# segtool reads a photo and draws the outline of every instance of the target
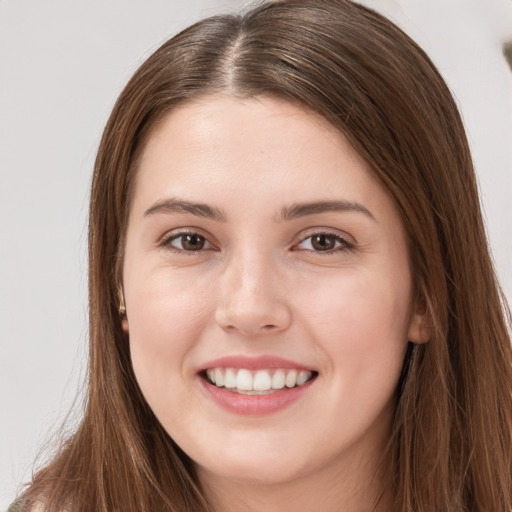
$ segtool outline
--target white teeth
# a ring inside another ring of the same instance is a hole
[[[272,387],[272,380],[269,374],[266,370],[260,370],[255,373],[253,384],[253,389],[256,391],[269,391]]]
[[[239,369],[236,379],[236,388],[242,391],[249,391],[253,390],[253,379],[252,375],[250,371],[245,369]],[[219,385],[216,383],[217,387]]]
[[[270,370],[259,370],[252,372],[247,369],[221,368],[212,368],[206,370],[207,379],[218,387],[224,387],[238,392],[242,392],[252,394],[263,394],[283,389],[284,387],[291,388],[303,385],[312,378],[312,372],[304,370],[297,370],[293,369],[289,370],[282,369]]]
[[[220,368],[216,368],[218,369],[215,369],[215,382],[218,387],[220,387],[224,386],[224,376],[222,371]]]
[[[291,370],[286,376],[285,381],[285,385],[289,388],[291,388],[295,386],[297,382],[297,371],[295,370]]]
[[[277,389],[275,390],[283,389],[285,385],[285,375],[284,371],[279,369],[279,370],[275,371],[275,372],[272,378],[272,389]]]
[[[301,371],[300,371],[297,377],[296,385],[299,386],[301,386],[307,382],[311,375],[311,373],[303,370]]]
[[[227,388],[231,389],[236,388],[236,380],[237,376],[235,371],[233,369],[229,368],[226,371],[224,378],[224,386]]]

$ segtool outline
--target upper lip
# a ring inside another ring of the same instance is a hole
[[[251,370],[275,369],[279,368],[286,369],[296,369],[301,370],[314,371],[314,369],[294,361],[275,356],[267,355],[254,356],[234,355],[229,355],[206,362],[206,363],[199,368],[199,372],[213,368],[241,368]]]

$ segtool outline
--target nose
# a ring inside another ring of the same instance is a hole
[[[234,257],[227,263],[220,282],[219,298],[216,311],[216,321],[224,330],[241,333],[248,336],[258,336],[266,334],[275,334],[286,330],[290,324],[292,315],[288,300],[282,286],[283,282],[276,264],[255,251],[250,254],[241,255]]]

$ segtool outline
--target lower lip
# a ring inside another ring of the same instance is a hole
[[[224,409],[232,413],[242,415],[266,415],[274,413],[284,409],[303,396],[311,387],[315,379],[312,379],[300,387],[288,388],[264,395],[248,395],[230,391],[225,388],[220,388],[210,383],[203,378],[199,378],[203,387],[214,402]]]

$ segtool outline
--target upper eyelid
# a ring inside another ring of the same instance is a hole
[[[297,235],[291,245],[291,247],[294,247],[315,235],[322,234],[333,236],[341,240],[349,246],[354,246],[356,243],[355,239],[350,235],[346,233],[340,233],[340,231],[332,228],[313,227],[302,231],[301,233]],[[217,248],[219,245],[210,234],[205,233],[201,228],[191,226],[189,227],[177,228],[167,232],[158,239],[157,245],[161,246],[180,236],[189,234],[202,236],[209,244]]]
[[[185,254],[189,256],[195,255],[209,251],[218,251],[218,245],[212,242],[210,238],[196,231],[190,231],[182,230],[184,231],[173,232],[169,232],[163,236],[157,244],[157,248],[167,250],[179,254]],[[195,250],[191,250],[181,249],[172,245],[173,240],[174,241],[185,235],[197,235],[205,239],[209,247],[205,247]]]
[[[157,244],[160,245],[180,236],[189,234],[190,235],[197,235],[202,237],[206,239],[211,245],[217,245],[212,241],[212,237],[201,229],[196,227],[185,227],[181,228],[177,228],[166,232],[157,240]]]
[[[296,241],[292,245],[296,245],[315,235],[321,234],[333,236],[342,240],[346,243],[350,245],[355,245],[356,241],[353,236],[335,229],[324,228],[318,227],[314,227],[304,231],[296,237]]]
[[[322,251],[313,251],[310,249],[302,249],[305,251],[315,252],[316,253],[326,255],[330,254],[344,250],[351,250],[355,248],[355,243],[348,240],[342,236],[330,233],[324,232],[322,233],[315,233],[318,234],[322,234],[330,236],[334,236],[341,245],[339,247],[328,250]],[[313,234],[303,238],[292,246],[291,250],[300,250],[296,248],[314,235],[316,234]]]
[[[316,232],[314,233],[306,236],[302,238],[299,242],[299,243],[318,235],[332,236],[333,237],[339,240],[343,241],[347,243],[351,243],[347,238],[337,234],[328,232]]]

